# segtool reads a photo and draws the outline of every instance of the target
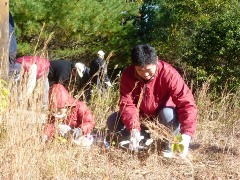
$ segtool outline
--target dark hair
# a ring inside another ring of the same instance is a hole
[[[151,64],[156,64],[157,62],[157,55],[155,49],[148,44],[144,44],[142,45],[138,45],[133,48],[131,54],[132,65],[137,66],[143,66],[141,67]]]

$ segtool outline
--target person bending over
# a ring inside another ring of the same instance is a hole
[[[90,134],[93,129],[95,125],[95,122],[93,114],[85,103],[77,100],[70,95],[66,89],[62,84],[55,84],[51,86],[49,93],[49,107],[50,113],[49,122],[45,125],[44,132],[44,139],[45,141],[49,140],[53,138],[55,133],[55,126],[59,131],[60,135],[65,138],[69,138],[70,134],[74,135],[73,136],[72,140],[75,144],[86,146],[90,146],[93,141],[93,139]]]

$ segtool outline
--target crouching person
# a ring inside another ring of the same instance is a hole
[[[86,146],[90,146],[93,142],[93,138],[90,134],[95,124],[94,118],[90,110],[84,102],[76,100],[71,96],[62,84],[55,84],[50,88],[49,95],[49,106],[50,112],[49,123],[47,123],[44,129],[44,140],[49,140],[54,137],[55,129],[59,130],[59,135],[66,139],[70,139],[78,145]]]
[[[147,127],[143,125],[143,120],[151,121],[157,118],[158,122],[169,128],[175,135],[182,134],[182,141],[180,142],[184,147],[183,152],[179,155],[183,158],[187,157],[189,144],[196,131],[196,124],[197,110],[193,95],[191,91],[179,73],[169,64],[159,59],[154,48],[146,44],[136,46],[132,49],[131,56],[132,64],[122,72],[120,84],[120,96],[119,107],[120,111],[112,114],[107,121],[107,125],[110,132],[117,132],[125,136],[130,136],[129,149],[136,151],[140,148],[139,142],[144,138],[148,138]],[[173,157],[172,145],[170,141],[166,142],[166,147],[162,152],[165,157]]]

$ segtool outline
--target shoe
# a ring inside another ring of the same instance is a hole
[[[173,156],[173,153],[171,149],[169,150],[163,150],[162,153],[163,157],[170,158],[174,157]]]
[[[173,156],[172,145],[170,141],[168,140],[164,140],[162,143],[162,151],[161,151],[163,156],[167,158],[172,158]]]

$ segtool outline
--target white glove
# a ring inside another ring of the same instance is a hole
[[[182,134],[182,141],[178,144],[182,144],[184,147],[183,151],[180,155],[180,157],[184,159],[186,157],[188,153],[189,143],[190,143],[191,137],[190,136],[186,134]]]
[[[108,81],[104,83],[107,84],[108,87],[113,87],[110,81]]]
[[[89,134],[87,134],[87,135],[79,137],[79,138],[75,140],[76,139],[72,139],[72,143],[73,141],[74,143],[83,147],[90,147],[92,145],[93,141],[93,136]]]
[[[139,146],[139,144],[142,139],[144,139],[144,136],[140,136],[140,131],[136,129],[132,129],[131,134],[129,145],[129,149],[133,151],[136,151],[137,153]]]
[[[59,124],[58,126],[60,134],[64,137],[66,138],[66,137],[71,129],[71,127],[67,125],[63,124]]]

